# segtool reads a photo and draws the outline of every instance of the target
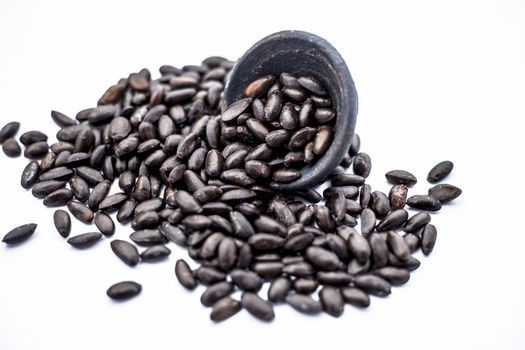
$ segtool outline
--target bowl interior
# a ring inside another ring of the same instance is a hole
[[[231,72],[223,94],[224,101],[228,105],[243,97],[244,88],[252,81],[261,76],[269,74],[277,76],[284,72],[296,75],[312,76],[321,81],[329,93],[337,113],[336,117],[334,138],[330,147],[325,154],[310,166],[302,168],[300,179],[290,183],[271,183],[273,188],[283,190],[292,190],[303,189],[317,184],[323,181],[343,159],[351,143],[354,131],[358,107],[358,99],[354,83],[346,64],[335,48],[325,40],[315,35],[299,31],[285,31],[270,35],[257,43],[240,58]]]

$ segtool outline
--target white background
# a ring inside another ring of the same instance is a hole
[[[27,160],[0,157],[0,234],[28,221],[40,224],[31,240],[13,250],[0,245],[0,349],[158,349],[213,348],[246,349],[292,348],[303,349],[380,349],[525,349],[525,295],[524,162],[523,119],[525,115],[525,3],[521,1],[300,1],[186,1],[94,2],[1,0],[0,5],[0,122],[21,120],[22,130],[41,129],[53,137],[57,129],[48,115],[52,108],[73,116],[79,110],[94,105],[106,88],[131,72],[147,67],[157,76],[160,64],[196,64],[209,55],[216,54],[235,59],[260,38],[283,29],[303,29],[325,37],[343,54],[356,83],[361,104],[357,129],[362,138],[362,149],[371,155],[374,163],[370,182],[375,189],[389,191],[383,173],[396,167],[416,173],[420,181],[410,193],[425,193],[428,187],[424,176],[435,162],[448,158],[455,163],[454,173],[446,180],[463,188],[463,195],[432,218],[439,231],[436,249],[428,259],[418,255],[422,263],[407,285],[395,289],[387,299],[373,298],[369,309],[362,311],[349,306],[338,320],[327,315],[306,317],[285,306],[276,307],[276,320],[269,325],[255,320],[244,311],[222,324],[209,322],[209,311],[198,302],[202,289],[188,293],[176,282],[173,270],[176,259],[187,256],[183,250],[171,245],[173,252],[168,261],[129,268],[112,255],[107,239],[87,251],[74,250],[54,231],[52,212],[19,187],[19,176]],[[104,295],[108,285],[127,278],[143,283],[143,294],[127,303],[113,303]],[[73,235],[94,229],[74,222]],[[131,228],[119,228],[115,237],[127,237]]]

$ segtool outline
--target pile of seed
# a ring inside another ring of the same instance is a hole
[[[366,308],[370,302],[369,295],[385,296],[391,293],[391,286],[406,283],[411,272],[421,264],[412,254],[419,248],[427,255],[432,251],[438,234],[429,214],[460,195],[461,189],[446,183],[431,187],[427,195],[408,196],[408,188],[418,181],[410,172],[399,170],[388,171],[386,178],[393,186],[388,196],[365,183],[372,166],[370,157],[360,150],[360,136],[355,135],[346,157],[330,177],[330,185],[321,195],[313,188],[292,192],[277,193],[269,187],[269,181],[288,182],[298,178],[300,168],[316,161],[330,145],[335,114],[325,88],[313,77],[297,77],[284,73],[280,77],[264,76],[248,85],[245,90],[246,97],[221,109],[220,97],[232,62],[219,57],[209,57],[201,65],[178,68],[167,66],[160,67],[160,78],[152,80],[149,71],[144,69],[108,88],[95,107],[80,111],[74,119],[54,110],[50,115],[58,125],[57,142],[48,145],[48,136],[38,131],[28,131],[19,137],[26,157],[32,159],[22,172],[21,185],[49,207],[67,207],[68,211],[57,209],[53,216],[57,231],[74,247],[85,248],[115,234],[115,223],[109,214],[116,212],[116,219],[122,224],[130,222],[134,232],[126,239],[112,239],[110,246],[115,255],[130,266],[166,258],[171,252],[167,245],[169,241],[187,248],[188,255],[201,265],[193,271],[184,260],[177,260],[174,273],[185,288],[194,289],[199,283],[208,287],[201,297],[201,304],[212,307],[211,320],[224,321],[243,308],[259,319],[268,321],[274,318],[273,304],[286,303],[303,313],[314,314],[324,311],[333,316],[342,315],[345,303]],[[15,138],[20,125],[13,121],[0,130],[1,147],[8,156],[20,156],[21,149]],[[140,293],[143,286],[131,280],[110,286],[106,293],[113,299],[128,299]],[[15,228],[3,237],[6,244],[20,244],[36,231],[36,223]],[[453,170],[452,162],[444,161],[435,166],[428,175],[428,182],[438,183]],[[85,224],[95,223],[97,230],[70,237],[71,221],[70,214]],[[267,298],[258,294],[264,283],[269,283]],[[409,218],[405,205],[422,211]],[[243,291],[240,301],[230,297],[237,290]],[[116,180],[120,189],[116,194],[109,191]],[[353,166],[352,174],[344,169]]]

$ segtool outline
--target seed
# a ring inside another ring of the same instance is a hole
[[[163,245],[155,245],[150,247],[149,247],[143,251],[140,255],[141,259],[146,262],[155,261],[168,257],[171,253],[170,249]]]
[[[104,181],[96,185],[89,196],[87,203],[89,208],[93,210],[97,210],[99,206],[102,201],[107,195],[109,192],[110,188],[110,184],[108,181]]]
[[[26,240],[33,235],[37,227],[37,224],[32,223],[30,224],[25,224],[17,227],[8,232],[3,238],[2,242],[7,243],[5,244],[11,245],[18,244]]]
[[[407,282],[410,277],[410,273],[406,269],[395,267],[388,266],[375,270],[373,273],[383,278],[389,282],[393,285],[401,285]]]
[[[431,211],[437,211],[441,209],[442,205],[440,201],[430,196],[424,195],[415,195],[407,198],[407,205],[413,208],[422,210]]]
[[[133,232],[130,236],[130,239],[137,244],[143,246],[150,246],[154,245],[163,244],[167,242],[166,238],[159,230],[149,229],[144,229],[146,230],[141,230]]]
[[[324,270],[331,271],[340,268],[341,262],[338,257],[334,253],[319,247],[313,247],[313,246],[306,249],[305,256],[306,259],[319,268]]]
[[[13,138],[18,132],[20,127],[20,123],[18,122],[9,122],[0,129],[0,143],[4,143],[4,141],[10,138]]]
[[[440,184],[433,187],[428,190],[428,195],[433,198],[436,199],[442,203],[447,203],[455,199],[461,195],[462,191],[461,189],[452,185],[448,184]]]
[[[237,258],[237,247],[234,240],[229,237],[222,239],[218,247],[218,254],[217,252],[219,265],[222,270],[227,271],[234,265]]]
[[[365,208],[361,213],[360,220],[361,218],[361,230],[362,234],[369,234],[373,232],[375,228],[376,224],[376,217],[374,211],[368,208]]]
[[[115,194],[108,196],[102,200],[98,206],[99,210],[107,212],[111,212],[117,210],[117,208],[120,208],[119,213],[120,214],[122,209],[123,213],[124,212],[123,208],[131,211],[131,215],[132,214],[136,204],[134,201],[129,202],[130,205],[133,204],[133,206],[128,208],[124,208],[125,203],[129,199],[127,195],[123,193],[115,193]]]
[[[359,263],[365,263],[368,259],[371,253],[371,250],[367,240],[361,235],[357,233],[353,232],[348,236],[348,245],[350,250],[352,254]]]
[[[104,181],[104,178],[100,172],[92,168],[86,166],[82,166],[77,168],[76,169],[76,174],[84,179],[89,185],[93,187],[97,185],[99,183]]]
[[[21,185],[24,189],[28,189],[32,187],[36,182],[39,176],[40,172],[40,168],[38,162],[34,161],[31,161],[31,162],[27,164],[22,173],[21,180],[20,179]]]
[[[406,233],[403,237],[406,243],[409,248],[411,253],[413,253],[419,248],[420,244],[420,236],[414,233]]]
[[[365,183],[365,178],[361,176],[352,174],[348,174],[342,173],[344,174],[338,174],[334,177],[332,178],[331,182],[332,186],[361,186]]]
[[[247,109],[250,104],[252,100],[251,98],[245,98],[232,103],[221,115],[222,122],[229,123],[233,121],[242,113]]]
[[[370,156],[366,153],[362,152],[356,155],[353,160],[353,170],[354,174],[367,178],[370,174],[371,169],[372,165]]]
[[[13,157],[12,158],[20,156],[21,152],[22,152],[20,147],[17,141],[13,138],[9,138],[2,142],[2,149],[5,154],[9,157]]]
[[[405,223],[408,218],[408,214],[405,210],[401,209],[397,209],[392,211],[380,221],[376,227],[377,231],[386,231],[394,229],[401,226]]]
[[[201,296],[201,303],[205,306],[211,306],[221,299],[227,296],[233,292],[233,285],[229,282],[220,282],[213,284],[209,287],[206,290]]]
[[[314,139],[313,144],[313,151],[316,155],[320,156],[324,154],[329,148],[333,138],[333,129],[329,126],[324,125],[319,127]]]
[[[378,267],[382,267],[387,265],[388,261],[389,253],[388,247],[386,239],[383,234],[371,233],[368,238],[371,251],[372,258],[374,263],[374,266]]]
[[[384,279],[378,276],[372,275],[361,275],[354,278],[353,282],[356,287],[360,288],[373,295],[383,297],[389,295],[391,292],[391,287],[389,283]]]
[[[319,285],[318,281],[312,278],[298,278],[294,280],[293,284],[294,290],[298,293],[305,294],[309,294],[313,292],[317,289]]]
[[[339,286],[346,286],[351,283],[353,279],[351,275],[345,272],[341,271],[333,271],[327,272],[319,271],[316,276],[320,283],[325,284]]]
[[[64,210],[59,209],[54,212],[53,217],[53,221],[58,232],[62,237],[66,238],[69,234],[71,231],[71,218],[68,213]]]
[[[98,232],[89,232],[87,233],[82,234],[69,238],[67,241],[70,245],[76,248],[80,248],[81,249],[89,247],[95,244],[102,236],[102,234]]]
[[[87,116],[87,120],[92,124],[97,124],[105,122],[113,118],[118,110],[117,106],[113,105],[103,105],[97,107],[90,110]]]
[[[340,222],[344,219],[346,212],[346,208],[347,202],[344,194],[340,192],[338,192],[333,195],[330,199],[330,206],[335,218],[338,222]]]
[[[175,243],[179,245],[184,246],[186,245],[186,236],[179,227],[172,225],[171,224],[167,222],[163,222],[160,227],[160,231],[166,238]]]
[[[344,304],[343,297],[338,289],[333,287],[325,286],[319,292],[319,299],[324,311],[331,316],[338,317],[342,315],[344,311]]]
[[[57,207],[66,205],[72,198],[73,196],[73,192],[69,189],[67,189],[63,188],[65,189],[60,189],[53,192],[48,195],[44,198],[43,204],[48,207]]]
[[[278,148],[286,144],[290,139],[290,132],[284,129],[277,129],[266,134],[265,139],[267,146],[269,146],[273,148]]]
[[[40,182],[35,184],[32,190],[32,193],[34,197],[39,198],[44,198],[49,194],[65,186],[65,182],[61,181],[49,180],[51,181],[46,181]]]
[[[245,170],[241,169],[232,169],[223,171],[221,175],[221,179],[226,182],[245,187],[251,186],[255,184],[255,180],[248,175]]]
[[[383,192],[377,191],[375,191],[371,193],[371,200],[370,205],[371,209],[373,209],[377,216],[381,218],[387,215],[391,210],[390,203],[388,197]]]
[[[272,278],[279,276],[282,272],[284,266],[282,263],[278,262],[260,262],[253,264],[252,269],[255,272],[265,279],[269,279]]]
[[[73,201],[67,202],[67,206],[72,215],[79,220],[84,223],[88,224],[92,222],[94,217],[93,211],[91,210],[86,206],[82,203]]]
[[[195,289],[198,283],[194,275],[189,266],[183,259],[179,259],[176,263],[175,268],[175,273],[178,280],[181,285],[190,290]]]
[[[368,295],[359,288],[351,287],[341,288],[341,293],[343,298],[346,303],[359,307],[365,308],[370,305],[370,299]]]
[[[54,122],[61,128],[69,126],[77,125],[77,121],[58,111],[51,110],[51,116]]]
[[[298,277],[309,277],[314,275],[315,271],[313,267],[309,263],[305,262],[299,262],[297,263],[289,264],[285,266],[281,271],[291,276]]]
[[[423,227],[431,221],[431,219],[430,215],[426,212],[421,212],[416,214],[409,218],[403,227],[404,231],[407,232],[416,232],[421,228]]]
[[[284,302],[292,285],[291,281],[287,278],[283,277],[279,277],[272,281],[268,290],[268,298],[271,302],[275,303]]]
[[[250,292],[243,292],[241,299],[241,303],[244,309],[245,309],[251,314],[255,317],[261,320],[265,321],[269,321],[273,320],[275,316],[272,305],[268,302],[260,298],[257,294]]]
[[[251,245],[254,250],[261,251],[271,251],[279,248],[282,246],[284,239],[281,237],[271,234],[261,233],[251,235],[247,242]]]
[[[39,131],[33,130],[35,131],[29,131],[22,134],[19,139],[21,143],[25,146],[27,146],[37,142],[47,141],[48,137],[43,133]]]
[[[454,164],[450,161],[442,161],[434,166],[429,172],[427,177],[427,181],[430,183],[436,183],[442,180],[448,176],[451,172],[453,169]]]
[[[246,201],[252,199],[256,197],[256,193],[254,191],[243,189],[236,189],[225,192],[221,195],[220,200],[224,202],[230,203],[234,203]]]
[[[109,236],[114,234],[115,230],[115,226],[113,221],[110,216],[102,212],[97,212],[94,217],[94,221],[96,226],[99,230],[102,233],[106,236]]]
[[[390,205],[393,210],[400,209],[404,208],[406,202],[408,190],[407,186],[403,185],[404,184],[400,184],[398,185],[394,185],[391,189],[389,195],[389,197]]]
[[[195,272],[195,276],[201,284],[207,285],[211,285],[220,282],[225,281],[226,277],[226,274],[213,267],[209,267],[201,266]]]
[[[274,172],[272,176],[273,181],[287,183],[294,181],[301,177],[301,172],[296,169],[292,169],[282,168],[275,171]]]
[[[396,257],[403,261],[409,260],[410,255],[410,250],[403,237],[398,234],[394,231],[387,231],[387,240],[391,250]]]
[[[386,179],[391,183],[395,185],[400,184],[406,185],[407,186],[411,186],[417,183],[417,181],[416,177],[407,171],[401,170],[391,170],[385,174]]]
[[[238,269],[230,271],[230,275],[234,284],[238,286],[241,290],[248,291],[257,291],[262,287],[263,281],[257,274],[251,271],[244,270]]]
[[[315,300],[310,296],[296,293],[293,293],[286,296],[286,302],[296,310],[303,313],[307,314],[311,314],[311,315],[320,313],[322,311],[322,307],[320,302]]]
[[[213,306],[212,311],[210,315],[210,319],[215,322],[220,322],[225,320],[233,316],[241,310],[242,306],[240,302],[229,297],[225,297],[216,302]]]
[[[200,205],[191,194],[182,190],[176,192],[174,197],[175,201],[184,213],[192,214],[193,213],[199,213],[202,211],[202,207]]]
[[[142,287],[141,285],[135,282],[131,281],[123,281],[125,282],[120,282],[113,285],[108,289],[106,293],[111,299],[118,300],[127,300],[132,298],[141,293]]]
[[[121,240],[116,239],[112,241],[110,245],[112,250],[115,254],[118,257],[125,263],[130,266],[136,266],[140,260],[140,256],[136,247],[132,244],[128,242]]]
[[[435,245],[437,236],[437,231],[434,225],[428,223],[425,227],[421,236],[421,248],[422,252],[426,255],[429,255],[432,251]]]

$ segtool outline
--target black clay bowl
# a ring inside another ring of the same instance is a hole
[[[346,64],[342,57],[332,45],[322,38],[310,33],[299,31],[282,31],[263,38],[248,50],[237,62],[230,74],[229,79],[224,91],[223,102],[228,105],[242,98],[245,87],[254,80],[262,76],[270,74],[277,76],[281,73],[285,72],[297,75],[312,76],[320,80],[328,91],[337,113],[334,138],[330,147],[325,154],[312,165],[302,169],[300,178],[290,183],[270,183],[273,188],[279,190],[298,190],[317,185],[325,180],[328,176],[343,159],[351,143],[354,131],[358,109],[358,98],[354,82]]]

